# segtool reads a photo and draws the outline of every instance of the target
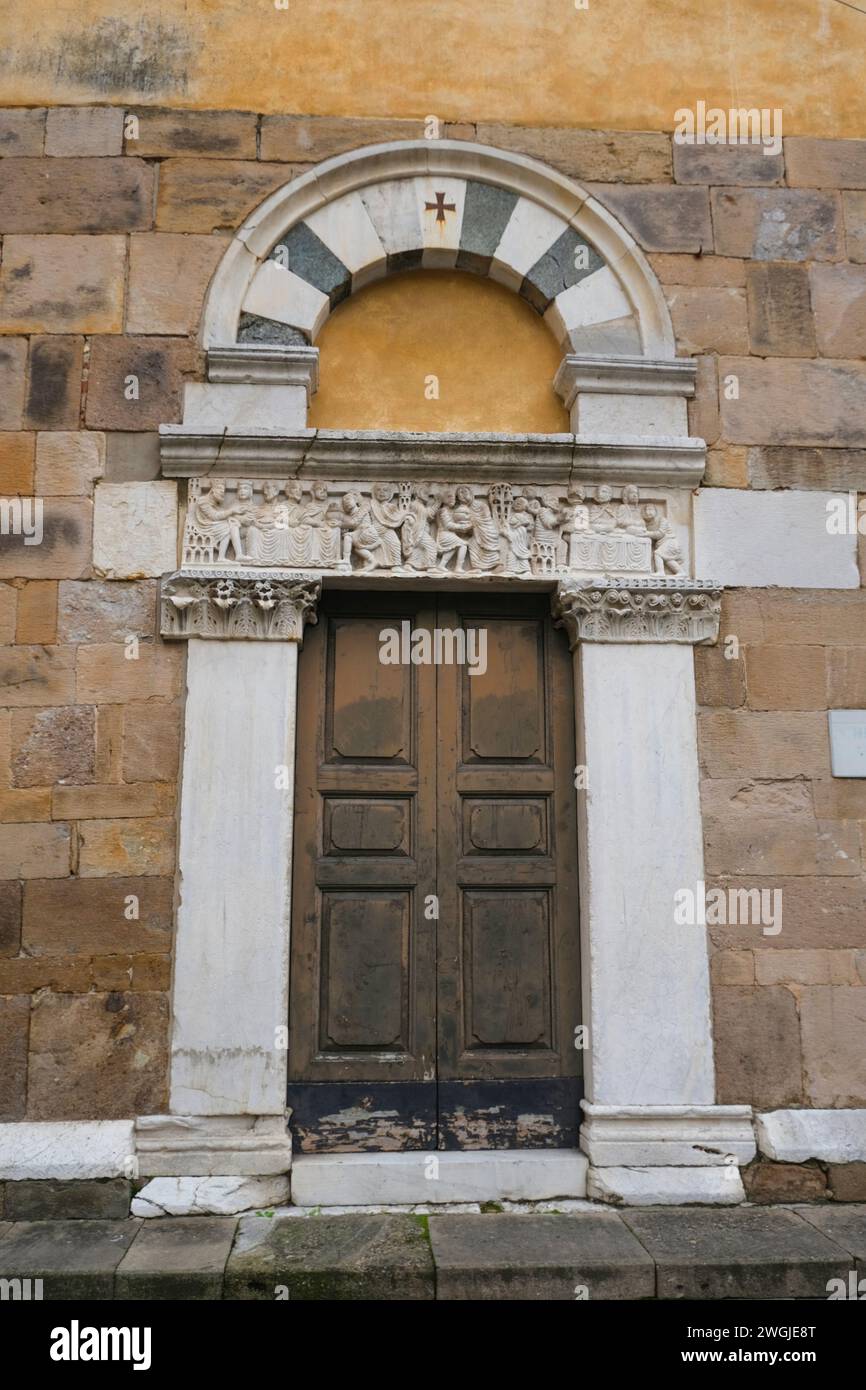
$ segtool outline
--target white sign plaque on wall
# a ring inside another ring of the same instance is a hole
[[[829,711],[829,724],[831,755],[831,772],[834,777],[866,778],[866,710],[841,709]]]

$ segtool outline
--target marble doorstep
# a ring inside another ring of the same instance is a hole
[[[43,1299],[318,1300],[492,1300],[519,1301],[639,1299],[826,1299],[831,1279],[846,1287],[863,1272],[866,1255],[866,1205],[716,1209],[585,1209],[581,1210],[413,1214],[404,1211],[338,1215],[283,1209],[237,1217],[168,1217],[146,1223],[135,1219],[0,1222],[0,1279],[43,1279]]]

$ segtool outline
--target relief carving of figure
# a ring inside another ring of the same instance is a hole
[[[596,490],[596,500],[591,510],[590,527],[594,534],[605,536],[621,534],[617,515],[618,509],[612,500],[613,496],[612,488],[606,484],[600,484]]]
[[[511,504],[509,521],[500,523],[501,553],[500,570],[507,573],[524,574],[530,571],[530,540],[534,525],[534,519],[530,509],[530,504],[526,497],[516,497]]]
[[[616,513],[617,527],[625,534],[637,536],[646,536],[647,532],[645,521],[640,509],[638,487],[632,484],[627,484],[622,491],[622,502]]]
[[[438,515],[438,524],[436,538],[437,549],[442,559],[443,565],[446,569],[453,554],[456,558],[453,567],[455,571],[462,571],[468,548],[468,534],[472,525],[472,518],[468,506],[456,506],[456,494],[454,489],[449,489],[445,494]]]
[[[241,526],[252,519],[252,514],[245,505],[224,504],[226,485],[223,479],[212,480],[209,492],[196,499],[193,508],[193,519],[195,528],[204,542],[215,549],[215,560],[222,562],[229,558],[228,553],[230,546],[235,560],[241,562],[248,561],[250,557],[245,553],[241,538]]]
[[[468,550],[472,568],[480,570],[492,570],[499,564],[499,530],[493,517],[489,503],[482,498],[474,498],[473,489],[468,485],[459,485],[455,493],[458,507],[467,510],[469,517]]]
[[[440,500],[437,494],[423,485],[419,485],[409,508],[401,533],[401,545],[403,560],[408,568],[416,570],[427,570],[435,565],[437,557],[437,547],[432,528],[439,510]]]
[[[254,512],[253,519],[246,533],[246,544],[250,559],[255,563],[266,564],[279,564],[281,560],[282,533],[279,527],[280,511],[276,501],[279,496],[279,484],[269,480],[263,486],[263,502]],[[237,495],[240,497],[240,486]]]
[[[653,542],[653,559],[655,573],[660,574],[670,573],[676,575],[683,571],[685,564],[685,558],[682,548],[672,525],[661,513],[657,506],[649,504],[644,507],[647,531]]]
[[[350,564],[353,556],[357,555],[362,562],[359,572],[366,573],[379,567],[388,568],[399,562],[399,542],[395,532],[389,530],[383,535],[371,515],[371,502],[359,498],[358,493],[348,492],[343,497],[338,523],[343,535],[343,561]]]

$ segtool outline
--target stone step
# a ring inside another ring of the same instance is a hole
[[[3,1298],[193,1300],[387,1301],[436,1300],[534,1301],[828,1299],[866,1294],[866,1205],[822,1207],[743,1207],[724,1210],[652,1208],[638,1210],[417,1215],[403,1212],[312,1216],[291,1208],[245,1216],[106,1220],[75,1219],[0,1223],[0,1280],[22,1282],[3,1284]]]

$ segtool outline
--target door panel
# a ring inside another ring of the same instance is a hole
[[[293,1130],[299,1150],[571,1146],[576,1142],[581,1057],[572,1044],[579,1014],[573,695],[570,657],[563,635],[552,628],[546,595],[399,595],[332,593],[325,596],[318,625],[309,631],[300,663],[289,1072]],[[417,629],[477,629],[486,634],[486,671],[455,665],[382,665],[379,634],[406,619]]]

